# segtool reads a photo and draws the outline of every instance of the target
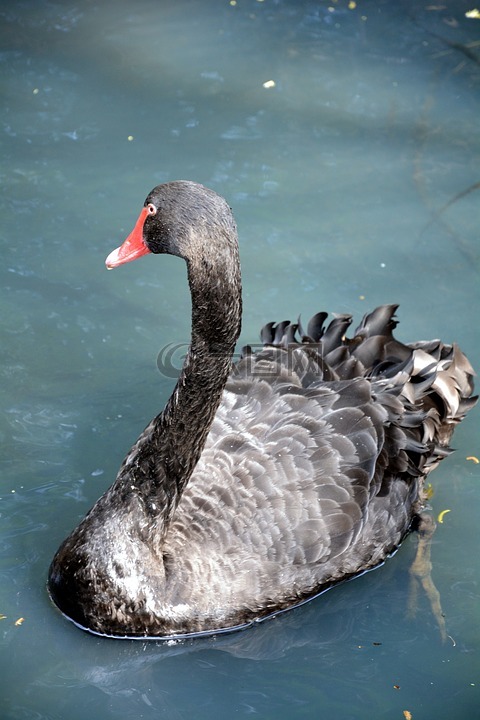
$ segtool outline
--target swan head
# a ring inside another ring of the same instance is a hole
[[[106,268],[111,269],[150,253],[159,254],[164,253],[179,256],[190,262],[212,259],[218,262],[225,251],[231,251],[237,242],[236,229],[231,210],[224,199],[211,190],[197,183],[186,181],[176,181],[157,186],[149,194],[132,231],[122,245],[111,252],[106,259]]]

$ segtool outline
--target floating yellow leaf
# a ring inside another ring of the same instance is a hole
[[[354,0],[350,0],[350,2],[348,4],[348,8],[351,9],[355,9],[356,7],[356,2]]]
[[[405,720],[412,720],[412,715],[410,711],[406,710],[404,710],[403,713]]]
[[[479,10],[475,8],[465,13],[465,17],[472,19],[480,19],[480,12]]]
[[[6,619],[7,617],[6,615],[2,614],[0,614],[0,620]]]
[[[479,464],[480,462],[479,458],[478,458],[475,456],[467,456],[466,459],[468,461],[472,461],[476,464]]]
[[[430,499],[433,497],[434,493],[433,485],[431,483],[427,483],[425,487],[424,488],[424,492],[426,499]]]
[[[452,511],[450,509],[446,509],[442,511],[439,514],[437,519],[440,524],[444,523],[443,522],[443,519],[445,515],[446,514]]]
[[[15,626],[19,626],[22,625],[25,619],[22,616],[15,621]]]

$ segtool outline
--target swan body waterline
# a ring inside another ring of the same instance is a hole
[[[131,236],[107,258],[107,267],[115,267],[148,253],[168,253],[185,258],[192,300],[192,334],[190,347],[176,386],[164,410],[150,423],[129,452],[111,486],[57,551],[50,568],[48,586],[52,599],[67,617],[86,630],[107,636],[172,638],[234,629],[303,602],[336,583],[378,565],[397,548],[422,505],[424,476],[446,455],[453,428],[474,403],[471,365],[458,348],[435,341],[404,345],[393,338],[395,305],[381,306],[365,317],[349,340],[346,334],[352,318],[338,315],[327,326],[324,312],[313,317],[306,329],[295,323],[268,324],[262,331],[263,349],[253,353],[249,347],[234,367],[231,361],[241,324],[241,286],[236,227],[228,204],[211,190],[189,181],[161,184],[149,194]]]

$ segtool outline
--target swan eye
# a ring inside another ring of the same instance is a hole
[[[156,207],[153,203],[149,203],[146,207],[149,215],[154,215],[157,213],[157,209]]]

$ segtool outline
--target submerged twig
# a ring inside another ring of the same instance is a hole
[[[480,180],[462,191],[458,193],[446,203],[438,210],[434,212],[432,217],[426,224],[420,232],[420,236],[436,221],[440,218],[440,215],[456,202],[466,196],[470,193],[476,190],[480,189]]]

